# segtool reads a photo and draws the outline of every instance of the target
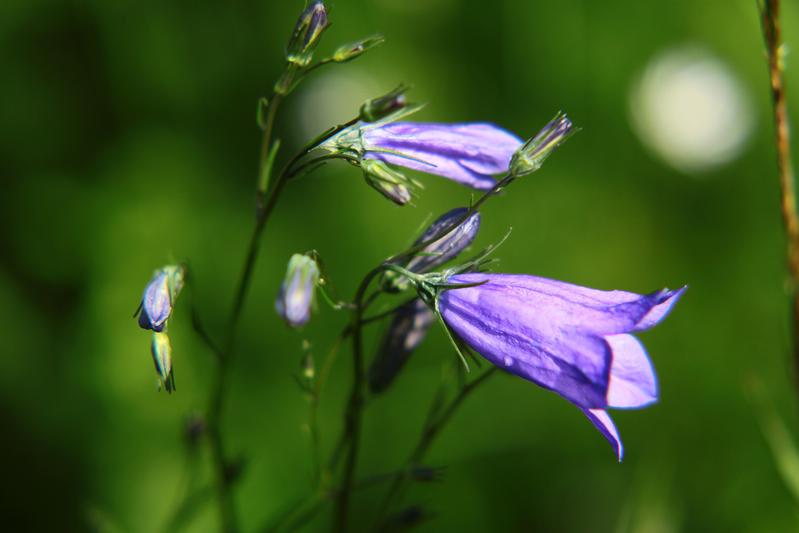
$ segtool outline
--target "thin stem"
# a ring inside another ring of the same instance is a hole
[[[408,478],[407,474],[413,467],[418,466],[436,438],[468,396],[497,371],[496,367],[492,367],[471,382],[462,386],[459,392],[444,409],[439,416],[435,416],[438,404],[435,400],[430,415],[424,426],[419,439],[408,458],[403,468],[398,471],[381,506],[378,516],[378,527],[388,511],[395,496],[400,492]]]
[[[363,314],[380,292],[374,292],[365,302],[364,298],[371,282],[381,273],[387,269],[393,268],[395,263],[414,254],[452,232],[470,216],[479,209],[486,200],[498,193],[516,178],[512,175],[507,175],[496,183],[494,187],[483,194],[463,215],[429,239],[390,257],[367,274],[358,288],[354,301],[353,319],[350,327],[353,340],[353,382],[344,418],[344,432],[340,442],[349,445],[340,488],[336,498],[334,514],[334,531],[343,533],[347,528],[349,500],[356,468],[359,449],[363,399],[364,375],[362,347],[362,336]]]
[[[349,499],[352,488],[356,467],[360,441],[361,416],[363,400],[364,370],[362,347],[362,318],[364,310],[364,299],[367,290],[373,279],[383,272],[385,267],[381,264],[366,275],[359,286],[354,299],[355,306],[352,323],[351,331],[353,342],[353,382],[345,416],[344,442],[348,443],[348,448],[341,486],[337,495],[334,516],[334,531],[342,532],[347,529]]]
[[[784,47],[782,42],[780,20],[780,0],[764,0],[760,5],[764,38],[767,49],[773,109],[775,144],[777,155],[777,162],[781,192],[781,211],[787,239],[787,264],[791,280],[794,347],[794,365],[795,377],[799,385],[799,218],[797,212],[794,176],[790,147],[789,124],[784,78]]]

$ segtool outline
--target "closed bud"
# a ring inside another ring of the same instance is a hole
[[[415,184],[402,173],[392,168],[382,160],[374,159],[363,159],[360,163],[366,181],[369,185],[391,201],[398,205],[406,205],[412,198],[412,191]]]
[[[154,332],[152,338],[151,347],[151,351],[157,373],[158,373],[161,386],[169,393],[175,391],[175,384],[172,366],[172,351],[170,341],[168,335],[163,332]]]
[[[307,66],[310,62],[321,35],[329,25],[326,9],[322,1],[316,0],[309,5],[299,17],[292,35],[287,46],[286,57],[288,61],[302,67]]]
[[[276,310],[289,326],[296,328],[303,326],[309,321],[312,310],[315,306],[315,290],[320,278],[319,267],[314,259],[304,254],[294,254],[290,259],[284,280],[275,303]]]
[[[333,61],[338,62],[346,62],[356,58],[370,49],[382,44],[385,40],[383,36],[379,34],[377,34],[352,43],[345,44],[336,49],[332,57]]]
[[[302,377],[309,382],[313,381],[315,374],[315,368],[314,359],[311,353],[306,353],[301,362],[301,367]]]
[[[404,94],[409,88],[404,85],[400,85],[395,89],[388,93],[382,96],[368,100],[361,106],[360,113],[360,119],[365,122],[375,122],[397,111],[402,109],[408,105]]]
[[[170,265],[157,270],[146,287],[142,298],[138,320],[140,327],[158,332],[163,331],[172,312],[175,301],[183,286],[185,275],[185,268],[180,265]]]
[[[398,309],[384,335],[378,350],[368,372],[368,383],[371,392],[376,394],[382,392],[389,387],[408,360],[411,354],[423,340],[429,328],[435,320],[435,315],[421,299],[415,299]]]
[[[559,112],[536,136],[529,140],[515,152],[511,159],[509,169],[512,176],[523,176],[537,171],[549,155],[570,136],[576,131],[572,123],[565,114]]]
[[[436,241],[431,243],[411,258],[404,267],[408,270],[415,273],[426,273],[432,271],[456,257],[470,245],[476,237],[480,227],[481,219],[479,212],[475,212],[470,215],[454,229]],[[468,208],[456,208],[446,213],[433,222],[417,240],[414,244],[418,245],[431,239],[464,217],[468,213]],[[408,281],[403,275],[388,270],[383,277],[385,290],[395,292],[407,289]]]

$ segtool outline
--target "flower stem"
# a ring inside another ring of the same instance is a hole
[[[377,525],[380,526],[383,519],[388,511],[395,496],[400,492],[408,478],[408,472],[420,463],[436,438],[468,396],[497,371],[496,367],[491,367],[478,377],[469,383],[462,386],[458,393],[436,418],[435,408],[438,402],[434,402],[431,414],[425,424],[418,441],[408,458],[403,468],[397,471],[379,512]]]
[[[760,4],[763,34],[767,50],[773,108],[775,139],[777,162],[781,192],[781,211],[787,239],[787,264],[791,281],[794,344],[794,372],[799,386],[799,216],[797,212],[794,176],[790,147],[789,126],[784,79],[784,49],[781,35],[780,16],[780,0],[763,0]]]

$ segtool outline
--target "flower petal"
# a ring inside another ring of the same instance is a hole
[[[612,351],[612,359],[610,377],[608,386],[607,401],[608,407],[619,408],[640,408],[656,402],[658,397],[658,389],[657,380],[650,360],[643,346],[634,336],[626,334],[608,335],[605,339]]]
[[[544,310],[537,308],[536,303],[506,295],[503,291],[493,290],[489,283],[476,287],[448,290],[439,297],[439,309],[446,324],[471,347],[495,365],[560,394],[577,405],[585,407],[605,407],[607,402],[606,397],[611,360],[610,346],[603,337],[580,332],[570,327],[565,329]],[[455,281],[461,282],[462,276],[457,276]]]
[[[638,331],[650,328],[663,319],[685,289],[673,291],[666,289],[648,295],[644,295],[623,291],[606,291],[588,288],[559,281],[529,275],[472,273],[453,276],[450,281],[456,283],[473,283],[490,280],[487,284],[481,286],[481,291],[492,290],[501,292],[504,299],[526,307],[535,307],[545,320],[556,323],[563,329],[573,328],[579,331],[605,335]]]
[[[621,462],[623,457],[623,445],[615,425],[606,411],[599,409],[581,409],[588,418],[610,443],[616,454],[619,462]]]
[[[477,189],[490,189],[496,182],[491,176],[507,172],[511,157],[523,141],[511,133],[491,124],[483,123],[449,124],[400,122],[363,130],[363,138],[368,158],[380,159],[389,163],[424,172],[443,176]]]

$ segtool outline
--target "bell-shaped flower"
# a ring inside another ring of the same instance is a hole
[[[395,165],[445,177],[472,188],[484,190],[492,189],[496,182],[492,176],[508,173],[511,157],[522,144],[521,139],[511,133],[492,124],[484,123],[466,123],[456,124],[395,122],[374,127],[364,128],[361,136],[366,158],[374,158]]]
[[[529,275],[468,273],[449,276],[448,284],[479,284],[472,286],[446,290],[438,296],[437,307],[445,323],[465,344],[497,366],[559,394],[579,407],[611,443],[621,460],[622,446],[617,432],[605,408],[640,408],[657,401],[658,389],[654,370],[644,347],[632,334],[653,327],[663,319],[685,290],[663,290],[646,295],[620,291],[602,291]]]
[[[138,321],[140,327],[158,332],[163,331],[169,318],[172,314],[174,303],[184,284],[185,268],[180,265],[170,265],[157,270],[145,288],[141,303]]]
[[[315,291],[320,278],[320,270],[315,260],[307,254],[293,254],[289,261],[285,277],[275,303],[276,310],[289,326],[296,328],[303,326],[309,321],[312,310],[315,306]]]

